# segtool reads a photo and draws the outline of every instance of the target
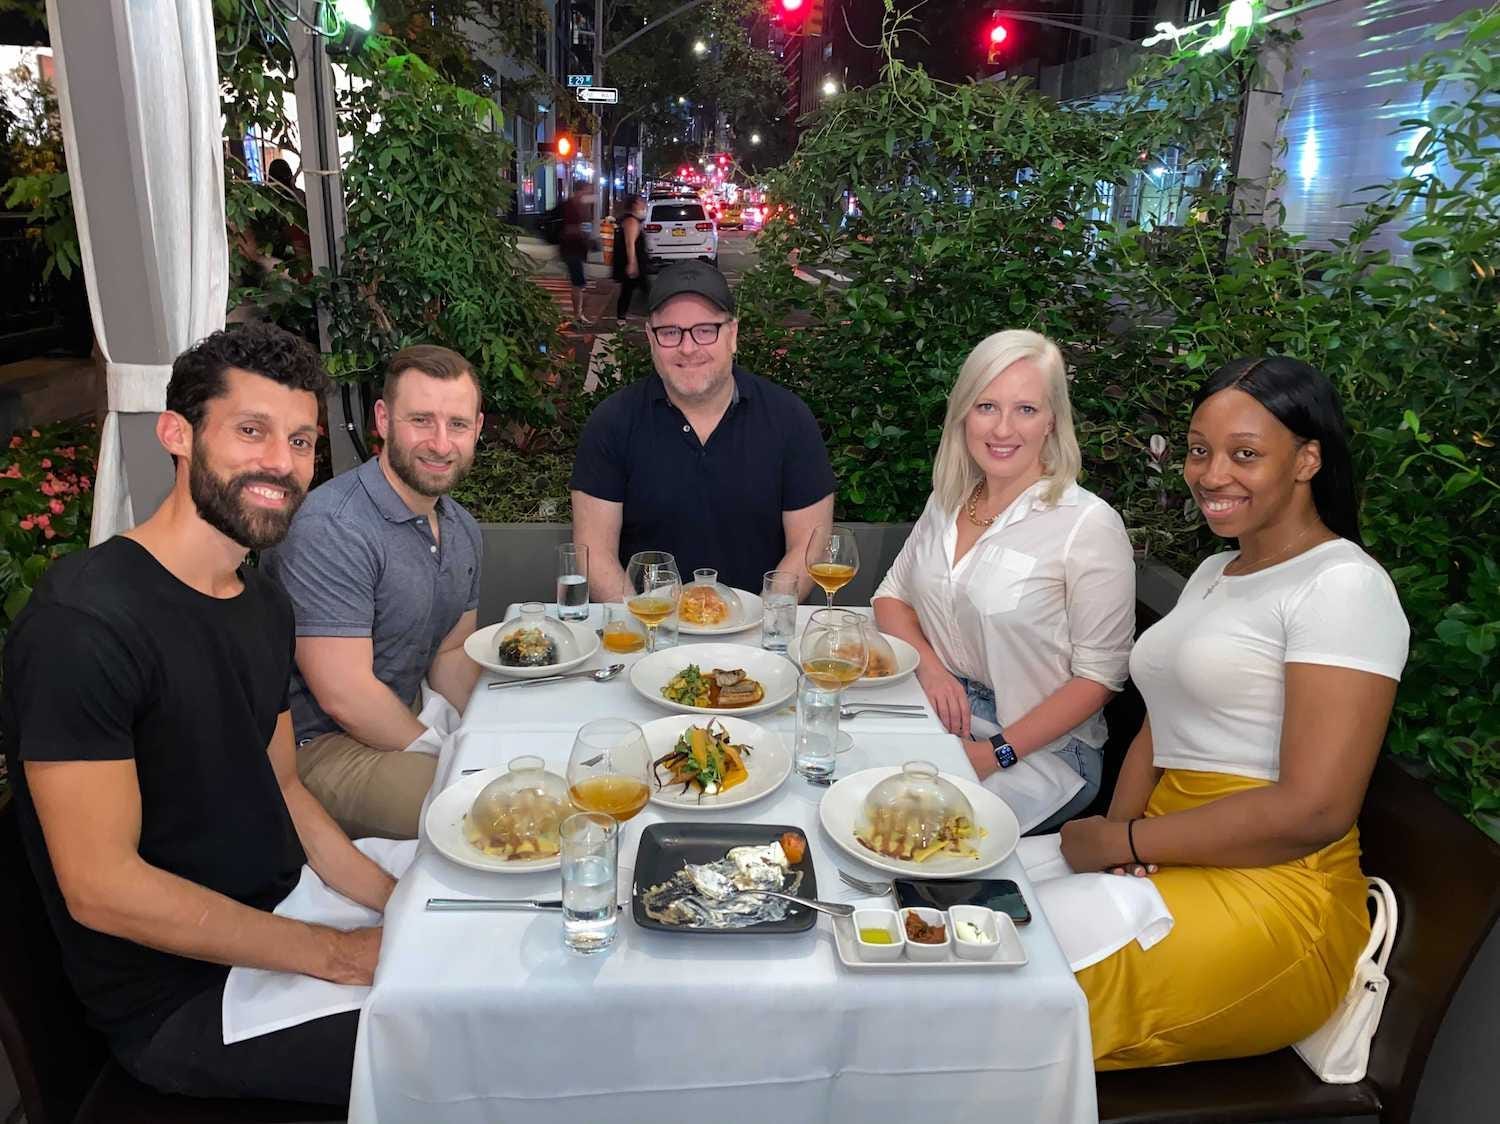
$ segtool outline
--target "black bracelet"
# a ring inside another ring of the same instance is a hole
[[[1134,825],[1140,817],[1136,817],[1128,821],[1127,828],[1127,835],[1130,851],[1133,859],[1136,865],[1143,867],[1147,865],[1142,861],[1137,852],[1133,837],[1133,831]]]

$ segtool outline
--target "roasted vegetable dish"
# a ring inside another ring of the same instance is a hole
[[[693,726],[683,732],[673,750],[653,762],[653,772],[658,790],[680,784],[682,794],[696,789],[700,800],[705,796],[714,796],[730,790],[748,779],[746,759],[752,752],[751,747],[733,744],[727,731],[717,721],[711,721],[705,726]]]

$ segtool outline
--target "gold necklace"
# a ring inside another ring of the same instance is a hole
[[[1285,547],[1267,558],[1252,564],[1253,568],[1244,573],[1229,574],[1227,569],[1243,555],[1238,555],[1225,565],[1224,570],[1210,584],[1203,594],[1204,600],[1214,591],[1226,576],[1246,576],[1262,570],[1289,553],[1313,532],[1323,525],[1319,521],[1315,521]]]
[[[999,513],[986,519],[979,518],[977,514],[977,503],[981,492],[985,489],[986,481],[982,479],[975,487],[967,503],[966,508],[967,517],[973,525],[981,527],[989,527],[996,521]]]

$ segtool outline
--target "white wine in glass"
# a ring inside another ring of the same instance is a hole
[[[658,626],[677,609],[682,590],[682,583],[675,559],[669,552],[646,551],[633,554],[627,565],[626,576],[631,592],[626,601],[626,607],[647,629],[647,652],[655,652]]]
[[[799,644],[799,661],[804,674],[826,690],[840,690],[863,676],[867,662],[868,651],[863,629],[863,616],[843,610],[819,610],[813,614]]]
[[[637,724],[624,719],[600,719],[586,724],[578,730],[567,768],[567,778],[571,802],[581,810],[606,814],[621,822],[630,819],[645,807],[649,799],[650,754],[643,731]]]
[[[805,561],[813,581],[825,592],[828,606],[832,607],[834,594],[854,579],[859,569],[858,549],[853,531],[846,527],[836,525],[828,529],[817,528],[811,533],[805,554]]]

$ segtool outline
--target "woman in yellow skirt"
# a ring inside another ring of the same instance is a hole
[[[1064,824],[1061,849],[1073,869],[1151,877],[1175,919],[1170,934],[1144,952],[1135,941],[1077,974],[1089,1001],[1096,1068],[1114,1069],[1260,1054],[1288,1046],[1322,1025],[1345,993],[1369,930],[1355,822],[1384,734],[1408,646],[1408,625],[1388,575],[1361,547],[1355,490],[1342,413],[1330,382],[1305,363],[1279,358],[1234,361],[1211,376],[1198,396],[1188,436],[1185,478],[1208,526],[1240,547],[1206,560],[1187,583],[1174,610],[1140,637],[1131,657],[1131,674],[1147,703],[1148,718],[1127,754],[1108,815]]]

